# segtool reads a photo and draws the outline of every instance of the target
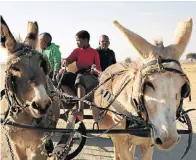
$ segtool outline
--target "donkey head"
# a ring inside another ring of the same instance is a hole
[[[38,34],[38,27],[37,22],[28,22],[28,33],[26,38],[23,44],[18,43],[13,36],[3,18],[1,16],[1,38],[2,46],[5,48],[8,55],[7,67],[6,76],[6,87],[10,93],[14,95],[15,99],[19,104],[21,106],[28,104],[29,110],[33,117],[38,118],[45,114],[47,110],[51,103],[51,99],[46,92],[46,76],[49,71],[49,67],[47,59],[42,56],[41,54],[34,50],[37,44]]]
[[[183,72],[178,61],[180,57],[184,51],[187,44],[190,38],[192,30],[192,19],[180,23],[176,30],[174,41],[170,46],[164,47],[163,42],[157,40],[154,45],[146,41],[146,40],[135,33],[125,28],[116,21],[114,23],[125,35],[128,39],[138,51],[142,58],[142,63],[138,70],[133,86],[133,92],[130,88],[131,97],[131,101],[133,100],[138,104],[142,104],[147,114],[140,113],[146,119],[148,114],[148,122],[152,124],[153,130],[154,135],[153,136],[154,143],[161,149],[168,149],[174,146],[178,142],[179,136],[177,132],[176,123],[176,113],[179,106],[183,98],[187,97],[189,95],[190,91],[188,78],[186,76]]]

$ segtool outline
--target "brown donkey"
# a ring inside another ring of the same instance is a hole
[[[5,115],[6,120],[20,124],[24,124],[32,126],[49,127],[55,127],[60,113],[60,103],[58,99],[53,97],[54,93],[52,92],[53,86],[49,84],[47,76],[50,70],[48,62],[46,58],[37,51],[33,49],[35,49],[37,45],[38,30],[38,26],[36,22],[29,22],[27,35],[25,40],[22,44],[17,42],[13,36],[4,20],[1,15],[1,39],[2,45],[5,49],[8,55],[8,59],[5,68],[6,72],[0,76],[5,76],[5,83],[1,83],[1,89],[5,87],[4,91],[5,95],[1,101],[1,114]],[[14,159],[16,157],[21,160],[42,160],[47,159],[47,155],[42,153],[44,150],[44,144],[43,140],[46,134],[42,131],[34,130],[23,129],[11,126],[5,125],[7,136],[10,140],[14,155]]]
[[[116,21],[114,23],[125,35],[137,50],[142,58],[135,63],[133,62],[128,65],[127,63],[118,63],[109,67],[105,72],[103,72],[100,78],[100,84],[113,75],[115,75],[97,90],[94,95],[94,101],[97,106],[107,106],[110,102],[110,97],[117,95],[116,99],[108,108],[124,114],[137,116],[139,115],[150,124],[151,124],[153,133],[152,138],[143,138],[128,134],[108,134],[112,139],[114,147],[115,160],[133,160],[136,146],[139,145],[141,149],[142,160],[152,160],[153,150],[154,149],[153,144],[154,144],[160,149],[167,150],[175,146],[179,140],[179,136],[177,132],[176,123],[176,113],[178,108],[182,101],[182,99],[187,97],[190,92],[189,80],[182,70],[179,61],[180,58],[183,53],[190,38],[192,30],[192,19],[181,23],[180,24],[176,31],[173,43],[166,47],[163,46],[163,42],[156,41],[154,46],[135,33],[125,28]],[[101,120],[101,112],[99,109],[93,108],[94,119],[98,122],[100,128],[105,129],[113,127],[116,129],[126,129],[126,120],[119,116],[110,112],[106,112]],[[106,97],[102,94],[108,92]],[[120,123],[116,127],[116,123]]]

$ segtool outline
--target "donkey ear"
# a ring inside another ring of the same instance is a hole
[[[115,26],[120,29],[132,44],[137,50],[142,57],[145,58],[150,57],[148,56],[153,55],[153,53],[156,47],[154,46],[148,42],[143,38],[135,33],[127,29],[120,24],[116,21],[114,21]]]
[[[191,18],[187,21],[181,21],[178,25],[178,26],[175,31],[173,43],[167,47],[166,46],[167,50],[170,50],[170,53],[173,58],[178,60],[178,58],[179,60],[184,51],[188,43],[191,36],[192,31],[192,27],[193,23]]]
[[[2,16],[0,16],[1,18],[1,45],[7,49],[8,53],[14,53],[15,49],[16,51],[17,43],[15,39],[9,29],[9,28],[4,20]]]
[[[27,35],[25,39],[24,43],[32,47],[32,49],[36,49],[38,41],[38,31],[39,33],[38,29],[38,25],[37,22],[32,22],[30,21],[28,22]]]

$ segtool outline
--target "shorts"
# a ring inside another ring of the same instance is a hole
[[[98,85],[99,81],[98,82],[98,77],[96,75],[88,73],[75,73],[75,74],[71,72],[66,72],[68,73],[65,73],[62,79],[61,83],[62,85],[66,85],[70,87],[76,94],[77,92],[77,88],[78,84],[82,85],[86,90],[87,94],[89,92]],[[63,74],[58,74],[56,78],[57,80],[57,82],[59,82],[62,75]]]

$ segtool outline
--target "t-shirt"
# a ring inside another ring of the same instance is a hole
[[[76,61],[76,63],[78,70],[85,69],[90,69],[93,64],[95,64],[97,69],[97,70],[102,71],[100,64],[100,60],[99,53],[94,49],[89,46],[89,47],[85,49],[83,48],[77,48],[73,50],[73,52],[65,59],[67,60],[69,64],[75,61]]]

